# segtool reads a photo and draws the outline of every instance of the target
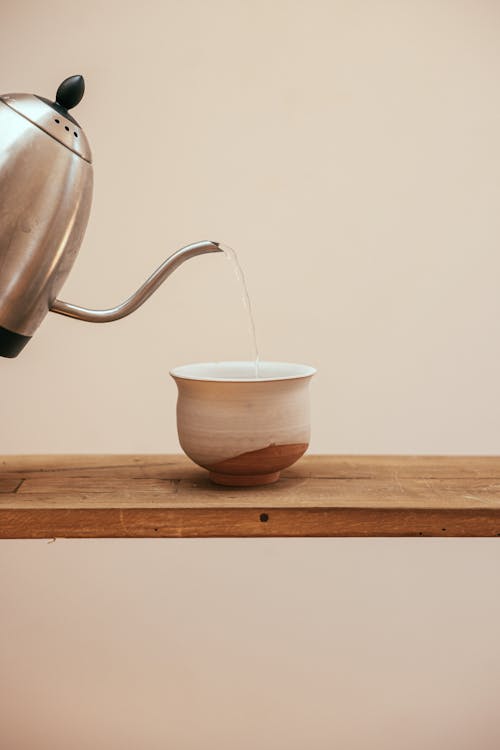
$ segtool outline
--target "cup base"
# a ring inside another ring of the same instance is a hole
[[[244,475],[228,474],[218,472],[210,471],[208,476],[213,483],[220,485],[238,487],[267,485],[277,482],[280,477],[280,471],[263,474]]]

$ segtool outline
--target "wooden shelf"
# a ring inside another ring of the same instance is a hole
[[[49,456],[4,456],[0,462],[0,538],[34,539],[39,538],[223,537],[358,536],[500,536],[500,457],[375,456],[306,456],[285,473],[277,484],[260,488],[237,489],[216,487],[208,481],[207,474],[182,456],[148,455],[53,455]]]

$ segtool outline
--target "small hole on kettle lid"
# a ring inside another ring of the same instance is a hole
[[[56,118],[55,117],[55,121],[58,125],[60,122],[60,120]]]
[[[65,126],[65,130],[69,132],[69,127],[67,126]]]
[[[74,136],[78,138],[78,134],[75,130],[74,132]]]

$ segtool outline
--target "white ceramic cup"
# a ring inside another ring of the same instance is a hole
[[[178,434],[182,449],[195,463],[209,470],[211,480],[221,485],[246,486],[272,483],[278,480],[281,470],[291,465],[307,450],[310,436],[309,383],[316,370],[306,365],[276,362],[260,362],[258,368],[259,378],[255,377],[255,362],[217,362],[186,365],[174,368],[170,373],[178,385],[177,419]]]

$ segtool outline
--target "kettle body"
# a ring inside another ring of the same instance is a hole
[[[90,149],[85,135],[76,122],[36,96],[27,94],[0,96],[0,341],[13,357],[33,334],[49,310],[73,265],[86,228],[92,202],[93,174]]]
[[[20,353],[49,311],[89,322],[109,322],[126,316],[143,304],[166,278],[187,259],[206,253],[221,252],[218,242],[204,241],[185,246],[166,259],[136,292],[119,305],[103,310],[94,310],[64,302],[56,298],[75,260],[84,236],[92,203],[93,173],[91,150],[84,131],[68,111],[79,103],[85,90],[83,76],[78,75],[65,79],[58,88],[55,102],[33,94],[9,94],[0,96],[0,356],[14,358]]]

